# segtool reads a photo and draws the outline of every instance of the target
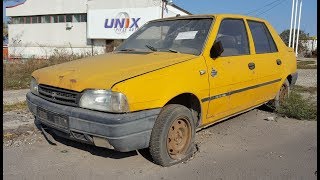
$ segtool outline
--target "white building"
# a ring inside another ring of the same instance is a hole
[[[177,14],[186,15],[190,13],[178,7],[174,4],[170,5],[159,0],[119,0],[115,1],[97,0],[26,0],[25,2],[11,7],[6,7],[6,14],[11,18],[11,22],[8,26],[9,54],[10,57],[18,57],[27,58],[31,57],[42,58],[47,58],[55,53],[69,53],[78,54],[91,53],[89,54],[103,53],[113,49],[113,40],[117,39],[121,40],[125,39],[141,26],[148,21],[164,17],[176,16]]]
[[[315,51],[317,48],[317,39],[316,37],[312,37],[308,39],[301,39],[301,41],[302,45],[306,47],[306,49],[308,52]]]

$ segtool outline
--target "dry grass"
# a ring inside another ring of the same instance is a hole
[[[27,109],[27,104],[25,100],[24,102],[20,102],[15,104],[9,104],[11,105],[4,104],[3,107],[3,112],[6,112],[16,110],[23,110]]]
[[[3,64],[3,90],[12,90],[29,88],[29,84],[31,75],[32,72],[38,69],[70,61],[84,57],[83,55],[79,56],[63,55],[59,54],[59,55],[52,56],[48,59],[30,59],[23,61],[18,61],[14,62],[6,63]]]
[[[313,61],[298,61],[297,64],[297,68],[300,69],[316,69],[317,67],[318,66],[314,64],[317,62]]]

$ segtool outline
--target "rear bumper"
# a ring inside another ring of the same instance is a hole
[[[298,73],[296,72],[297,73],[293,73],[291,74],[292,78],[290,85],[293,86],[291,85],[295,85],[296,82],[298,77]]]
[[[94,111],[81,108],[62,105],[45,100],[29,92],[26,97],[29,109],[40,123],[43,124],[59,136],[87,143],[114,149],[118,151],[125,152],[144,148],[148,147],[151,133],[155,121],[162,108],[123,114],[116,114]],[[38,107],[50,113],[59,115],[66,117],[68,120],[68,127],[62,128],[54,123],[41,118],[38,113]],[[101,141],[106,140],[106,143]]]

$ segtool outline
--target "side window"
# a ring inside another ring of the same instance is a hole
[[[261,22],[252,21],[248,21],[249,26],[251,31],[255,47],[255,50],[257,54],[265,53],[269,53],[276,52],[278,51],[274,41],[272,37],[265,24]]]
[[[245,26],[244,21],[240,19],[225,19],[221,22],[220,26],[216,41],[221,41],[224,50],[221,56],[229,56],[246,55],[250,53],[249,51],[249,47],[247,33]]]

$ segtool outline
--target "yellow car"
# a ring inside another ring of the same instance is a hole
[[[184,16],[154,20],[147,23],[120,45],[114,52],[78,60],[41,69],[32,73],[31,90],[27,95],[28,106],[45,134],[49,136],[53,133],[59,136],[123,152],[146,148],[149,149],[155,163],[164,166],[169,166],[187,160],[195,150],[194,140],[196,131],[219,121],[267,103],[275,107],[280,105],[288,94],[291,85],[295,83],[297,78],[296,67],[296,58],[292,48],[288,48],[283,42],[277,33],[266,20],[241,15],[221,14],[213,15],[202,15]]]

